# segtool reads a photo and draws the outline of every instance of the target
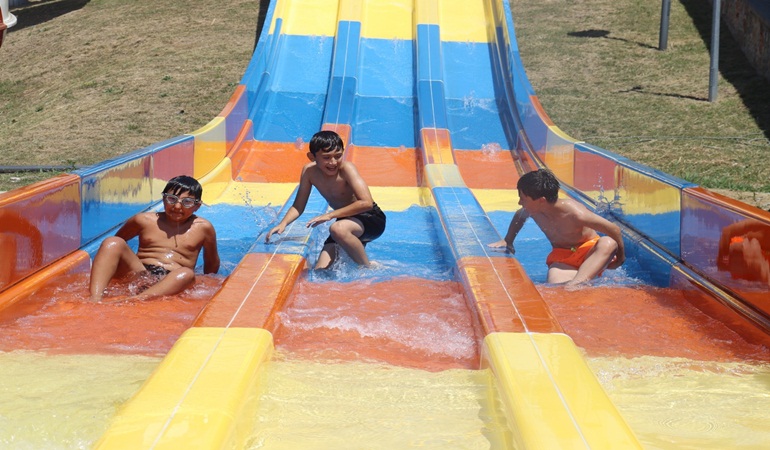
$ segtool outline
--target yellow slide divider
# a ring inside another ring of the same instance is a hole
[[[256,402],[259,368],[272,356],[273,346],[272,335],[264,329],[252,328],[190,328],[183,334],[137,394],[125,404],[113,419],[108,429],[94,449],[148,449],[237,448],[245,442],[246,434],[253,431],[251,422],[256,414]]]
[[[567,335],[556,333],[491,333],[484,338],[483,365],[491,368],[495,376],[513,435],[514,448],[531,449],[633,449],[642,447],[589,368],[575,344]]]

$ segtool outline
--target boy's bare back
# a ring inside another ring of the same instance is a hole
[[[554,204],[544,203],[542,209],[536,212],[530,212],[530,216],[537,224],[549,240],[552,246],[556,248],[572,248],[599,236],[595,230],[601,231],[607,228],[600,223],[605,220],[590,211],[583,205],[571,199],[560,199]]]

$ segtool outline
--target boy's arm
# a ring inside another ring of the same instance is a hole
[[[520,208],[514,215],[512,219],[505,237],[502,240],[489,244],[489,247],[498,248],[505,248],[512,253],[515,253],[513,243],[518,233],[521,229],[529,216],[529,213],[524,208]]]
[[[584,221],[584,225],[608,236],[614,240],[617,244],[617,249],[615,257],[607,267],[610,269],[614,269],[621,266],[625,259],[624,243],[620,227],[608,220],[590,211],[586,211],[586,218]]]
[[[205,234],[203,244],[204,274],[217,273],[220,267],[220,257],[218,252],[216,232],[213,226],[209,221],[203,231]]]
[[[126,221],[114,235],[128,241],[137,236],[140,232],[144,225],[144,213],[140,213],[133,216]]]
[[[297,193],[293,203],[280,222],[267,233],[265,242],[268,243],[271,236],[276,233],[281,234],[287,226],[297,219],[304,211],[312,189],[312,185],[309,178],[308,170],[310,165],[303,167],[303,168]]]
[[[353,216],[371,210],[374,204],[369,188],[357,170],[354,164],[350,162],[345,162],[340,169],[340,175],[348,184],[351,188],[357,200],[341,208],[333,210],[319,216],[312,218],[307,224],[307,226],[316,226],[329,220]]]

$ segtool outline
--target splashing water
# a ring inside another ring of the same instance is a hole
[[[479,102],[480,101],[475,98],[475,91],[472,90],[469,95],[463,97],[463,108],[467,110],[471,110],[478,106],[479,106]]]
[[[491,161],[496,159],[495,157],[503,150],[499,143],[493,143],[482,144],[482,154],[486,159]]]
[[[407,367],[418,367],[429,370],[442,370],[453,367],[475,368],[478,363],[477,336],[461,288],[456,282],[427,280],[409,277],[401,277],[381,282],[362,280],[347,282],[328,281],[316,284],[307,278],[300,281],[290,307],[278,314],[281,325],[275,336],[276,344],[283,348],[316,357],[322,356],[346,359],[350,358],[383,361]]]

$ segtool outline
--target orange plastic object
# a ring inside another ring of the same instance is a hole
[[[246,90],[246,86],[240,83],[235,89],[233,93],[225,106],[218,116],[227,118],[231,113],[235,107],[242,99],[241,97],[245,94]]]
[[[238,174],[239,181],[250,182],[298,183],[302,167],[310,161],[307,156],[308,149],[307,144],[246,141],[233,155],[233,168],[240,167]]]
[[[491,189],[511,189],[515,190],[519,175],[510,151],[504,150],[492,152],[462,150],[453,152],[465,184],[470,188]]]
[[[337,133],[341,138],[346,149],[347,149],[350,144],[351,126],[346,124],[325,123],[322,127],[322,130],[327,131],[333,131]]]
[[[455,160],[453,154],[450,135],[447,129],[426,128],[421,130],[422,144],[423,146],[422,151],[425,164],[455,164]]]
[[[0,308],[3,319],[20,317],[40,309],[41,305],[50,298],[40,293],[49,287],[59,285],[63,283],[57,279],[76,273],[87,273],[90,268],[90,257],[85,251],[77,251],[40,270],[0,293]],[[86,284],[84,290],[88,289]]]
[[[418,153],[412,148],[397,148],[367,147],[353,146],[348,151],[347,160],[353,162],[362,176],[369,186],[401,186],[412,187],[420,185],[420,178],[418,168],[422,166]]]
[[[80,177],[76,175],[61,175],[0,195],[0,233],[3,237],[3,249],[0,254],[0,291],[31,274],[40,268],[78,249],[81,237]]]
[[[200,327],[252,327],[272,329],[274,320],[273,315],[282,307],[292,290],[305,264],[305,259],[298,255],[282,254],[250,253],[246,255],[230,275],[220,291],[213,298],[195,321],[194,325]]]
[[[557,333],[563,332],[561,326],[518,261],[513,258],[491,257],[466,257],[458,261],[457,268],[471,302],[476,305],[480,322],[485,334],[496,332],[524,332]]]

